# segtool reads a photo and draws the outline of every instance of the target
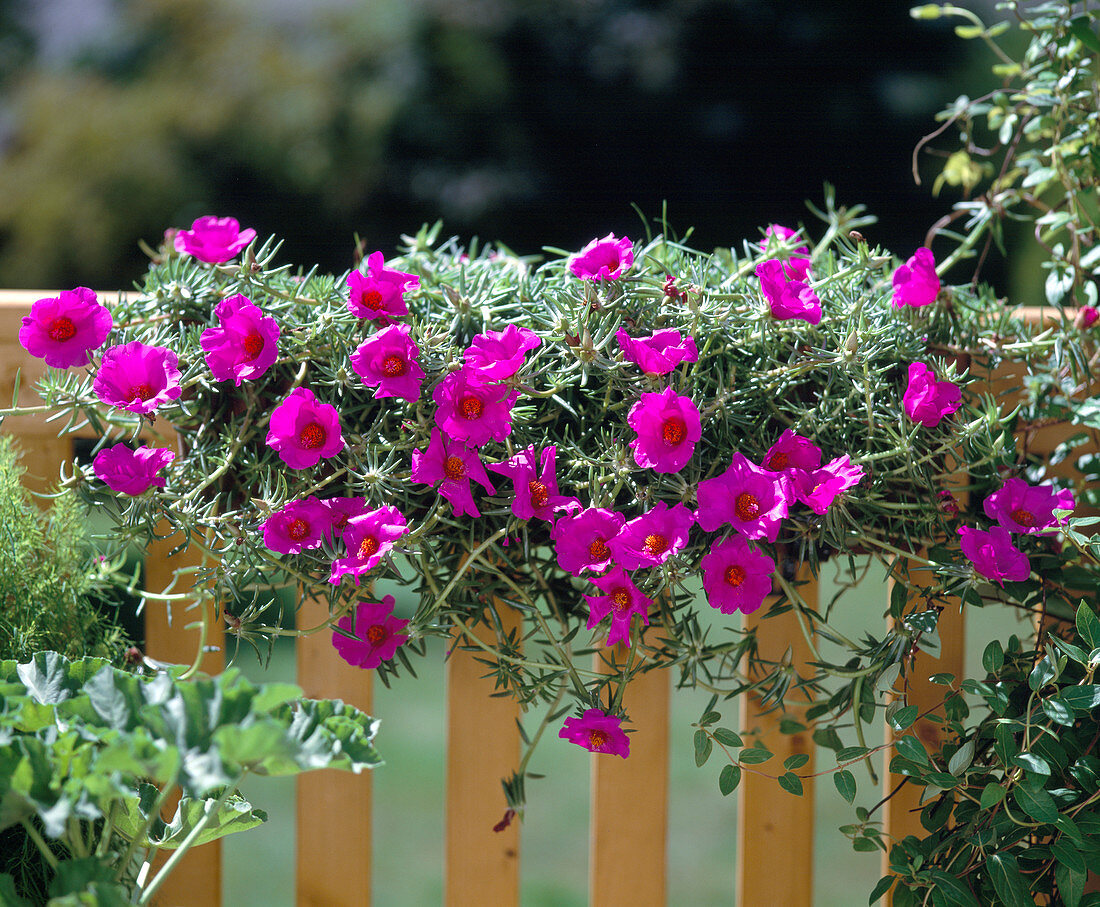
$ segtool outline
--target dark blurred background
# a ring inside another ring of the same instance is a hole
[[[670,225],[680,233],[693,226],[695,247],[737,244],[771,222],[812,224],[804,201],[822,202],[824,181],[834,183],[840,204],[865,203],[881,222],[867,236],[907,257],[955,197],[929,191],[937,161],[927,158],[924,186],[914,185],[909,158],[919,137],[935,128],[934,114],[963,91],[975,95],[991,78],[979,44],[956,39],[947,20],[914,22],[907,2],[812,0],[50,0],[0,0],[0,287],[128,287],[145,267],[138,239],[157,245],[165,231],[207,213],[236,216],[245,226],[286,238],[282,259],[338,272],[353,264],[353,233],[390,255],[403,234],[442,217],[447,233],[503,242],[523,254],[547,245],[571,249],[608,232],[643,235],[635,205],[654,218],[667,200]],[[969,0],[966,6],[990,17],[992,2]]]

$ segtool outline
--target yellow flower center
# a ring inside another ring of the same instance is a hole
[[[609,739],[605,731],[593,729],[589,731],[589,744],[591,749],[597,750],[601,749],[607,744]]]
[[[754,519],[759,515],[761,508],[758,498],[749,492],[744,492],[736,497],[735,508],[736,517],[743,521],[748,521]]]
[[[528,484],[531,502],[536,507],[543,507],[548,503],[549,497],[549,491],[544,483],[537,481],[530,481]]]
[[[617,613],[621,613],[628,609],[632,600],[629,591],[622,587],[617,587],[608,595],[613,608]]]
[[[460,403],[459,410],[462,416],[468,420],[472,420],[480,418],[484,409],[484,405],[481,399],[474,395],[470,394],[463,397]]]
[[[373,536],[367,536],[361,542],[358,551],[358,558],[364,560],[372,556],[379,550],[380,544],[377,538]]]
[[[651,557],[657,557],[668,549],[669,543],[666,537],[660,534],[655,533],[646,536],[643,545],[644,552]]]
[[[463,478],[466,474],[466,468],[462,459],[454,454],[446,458],[443,468],[447,479],[456,480]]]
[[[607,559],[610,553],[608,546],[603,538],[597,537],[589,544],[588,552],[593,561],[602,561]]]

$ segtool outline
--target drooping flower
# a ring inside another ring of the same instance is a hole
[[[1019,582],[1027,580],[1030,574],[1030,564],[1026,555],[1012,544],[1012,537],[1008,530],[997,524],[985,532],[965,525],[957,530],[960,536],[960,546],[963,553],[971,562],[978,573],[1002,586],[1004,580]]]
[[[862,467],[850,464],[849,455],[844,455],[831,461],[823,467],[813,470],[794,470],[791,475],[791,484],[796,497],[811,508],[818,515],[825,514],[836,498],[849,489],[859,484],[865,473]]]
[[[648,626],[648,613],[654,602],[643,595],[620,566],[616,566],[601,576],[593,577],[592,582],[605,593],[598,596],[583,595],[591,608],[587,628],[594,629],[609,615],[611,620],[607,641],[608,647],[620,641],[630,646],[631,615],[641,616],[643,626]]]
[[[385,505],[349,520],[343,535],[347,556],[334,560],[329,582],[337,586],[345,575],[351,575],[356,586],[361,575],[376,566],[393,547],[395,541],[408,532],[407,522],[403,514],[393,505]]]
[[[569,260],[570,271],[576,277],[589,280],[606,279],[617,279],[633,265],[632,241],[626,237],[616,239],[614,233],[610,233],[605,237],[593,240]]]
[[[536,348],[541,344],[541,339],[534,331],[510,323],[503,331],[488,330],[475,336],[464,353],[465,367],[485,381],[501,381],[515,374],[522,365],[527,352]]]
[[[691,459],[695,444],[701,439],[701,424],[698,410],[690,397],[677,395],[670,387],[659,393],[643,393],[638,402],[632,406],[627,419],[628,424],[638,435],[630,444],[637,466],[653,468],[657,473],[676,473]]]
[[[271,413],[266,443],[279,454],[280,458],[292,469],[304,469],[314,466],[323,458],[332,457],[344,449],[345,443],[342,435],[339,414],[334,406],[318,402],[313,392],[306,388],[297,387]]]
[[[114,491],[133,496],[139,495],[151,487],[165,487],[166,479],[156,474],[175,460],[175,452],[166,448],[150,448],[143,446],[132,451],[124,442],[111,447],[100,450],[93,459],[93,470],[96,476]]]
[[[933,253],[929,249],[922,247],[917,249],[913,256],[897,268],[892,276],[893,292],[893,305],[897,308],[908,307],[922,307],[932,304],[936,299],[941,287],[940,279],[936,273]]]
[[[43,359],[50,367],[61,368],[86,365],[90,360],[90,351],[97,349],[104,343],[113,326],[113,319],[108,309],[98,302],[95,292],[85,287],[79,287],[61,292],[58,297],[40,299],[33,303],[29,315],[22,317],[18,338],[21,345],[30,355]]]
[[[769,251],[769,247],[788,245],[793,247],[788,251],[772,247],[771,251],[777,253],[782,262],[785,275],[788,279],[805,282],[808,278],[811,263],[809,246],[804,242],[792,243],[797,237],[797,231],[778,224],[772,224],[765,231],[765,241],[762,245],[762,251]]]
[[[190,230],[181,230],[176,233],[174,243],[176,250],[206,263],[216,264],[226,262],[233,258],[256,238],[256,230],[249,228],[241,231],[239,222],[231,217],[204,216],[195,220]]]
[[[367,258],[367,274],[357,270],[351,271],[346,282],[349,289],[348,309],[356,316],[374,321],[384,326],[394,319],[409,314],[403,293],[419,286],[419,277],[394,269],[386,268],[382,251],[376,251]]]
[[[700,528],[707,532],[715,531],[728,522],[741,534],[750,539],[766,538],[770,542],[776,541],[781,521],[788,514],[789,484],[785,476],[764,470],[751,462],[739,452],[735,452],[727,470],[720,475],[700,482],[697,491],[698,506],[694,516]]]
[[[620,756],[626,759],[629,755],[629,738],[621,728],[621,718],[609,716],[599,709],[588,709],[581,718],[566,717],[558,736],[595,753],[603,753]]]
[[[588,508],[574,514],[565,514],[558,518],[551,531],[551,538],[555,541],[558,564],[569,573],[579,576],[585,571],[600,573],[610,566],[612,554],[609,543],[622,529],[626,521],[621,513],[601,508]]]
[[[478,448],[492,440],[503,441],[511,431],[512,407],[519,395],[517,391],[510,392],[507,386],[501,383],[486,383],[465,367],[449,374],[433,390],[433,400],[437,404],[436,423],[444,434]]]
[[[766,470],[774,472],[787,472],[791,470],[817,470],[821,465],[822,451],[809,439],[797,434],[791,429],[786,429],[765,454],[761,466]]]
[[[356,605],[354,619],[350,614],[342,616],[335,625],[353,636],[333,631],[332,642],[339,656],[352,666],[367,669],[377,668],[382,662],[393,658],[398,647],[405,643],[409,637],[401,632],[410,621],[392,617],[395,601],[393,595],[386,595],[380,603],[360,602]]]
[[[685,338],[675,329],[658,330],[648,337],[631,338],[622,327],[616,333],[616,338],[623,352],[625,359],[635,364],[645,373],[657,375],[667,374],[682,362],[697,362],[698,352],[693,338],[689,336]]]
[[[1065,518],[1055,517],[1054,510],[1073,510],[1075,506],[1074,496],[1070,490],[1059,490],[1048,484],[1033,486],[1018,477],[1012,477],[1006,480],[1002,488],[987,497],[982,505],[986,515],[1010,532],[1033,534],[1065,523]]]
[[[778,320],[786,320],[799,319],[815,325],[820,322],[822,315],[820,300],[814,291],[802,280],[787,280],[782,262],[770,258],[757,266],[755,272],[760,281],[761,291],[769,305],[772,316]]]
[[[320,503],[328,509],[330,521],[330,526],[325,532],[325,536],[333,543],[342,537],[348,523],[352,518],[363,515],[371,509],[365,498],[359,497],[335,497],[321,500]]]
[[[700,562],[700,566],[703,571],[703,584],[709,605],[725,614],[731,614],[737,611],[748,614],[757,610],[772,590],[771,577],[777,566],[772,558],[757,550],[742,537],[735,534],[713,546]]]
[[[393,324],[379,331],[364,341],[350,357],[353,368],[365,385],[377,387],[374,398],[400,397],[413,402],[418,400],[425,373],[416,360],[421,352],[410,336],[411,327],[403,324]]]
[[[577,498],[559,495],[555,469],[556,445],[549,445],[543,448],[537,459],[533,445],[520,451],[503,463],[489,464],[488,469],[509,477],[514,484],[514,496],[511,509],[516,518],[527,520],[536,517],[550,522],[554,521],[556,511],[572,507],[580,507]]]
[[[936,427],[944,417],[953,414],[961,405],[961,389],[950,381],[937,381],[931,368],[922,363],[916,362],[910,364],[908,371],[908,383],[902,398],[905,410],[910,419],[926,427]]]
[[[319,547],[325,535],[332,531],[332,512],[313,496],[288,502],[279,510],[272,513],[261,525],[265,546],[272,551],[287,554],[297,554],[303,550]]]
[[[472,498],[471,480],[478,482],[490,495],[496,491],[488,476],[477,450],[462,442],[447,437],[437,428],[433,428],[427,449],[423,453],[417,448],[412,453],[411,479],[414,482],[432,485],[440,482],[439,493],[451,503],[455,517],[466,515],[479,518],[480,513]]]
[[[203,330],[200,341],[208,367],[216,381],[231,380],[239,387],[243,381],[261,377],[277,359],[280,330],[275,319],[264,315],[261,310],[243,295],[238,294],[221,301],[214,310],[221,325]]]
[[[615,562],[628,570],[661,565],[687,545],[690,529],[694,521],[694,514],[680,502],[671,507],[664,501],[660,501],[649,511],[626,523],[621,532],[608,542]]]
[[[167,348],[145,345],[137,340],[123,345],[110,347],[104,353],[93,383],[93,391],[103,403],[140,414],[152,413],[162,404],[178,398],[181,393],[177,354]]]

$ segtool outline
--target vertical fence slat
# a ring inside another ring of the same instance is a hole
[[[629,904],[633,907],[660,907],[667,902],[667,858],[670,672],[658,669],[632,678],[622,700],[636,732],[630,736],[630,757],[592,755],[591,827],[590,832],[589,903],[595,907]],[[629,658],[629,649],[618,643],[610,654],[619,665]],[[606,671],[609,667],[597,653],[595,670]]]
[[[328,907],[332,905],[368,905],[371,896],[372,822],[372,784],[370,771],[359,774],[334,770],[305,772],[297,777],[296,891],[298,907]],[[370,714],[372,705],[372,672],[346,664],[337,654],[331,643],[331,633],[321,632],[296,639],[297,678],[307,697],[340,699]],[[309,600],[296,615],[299,628],[318,626],[330,616],[325,600]]]
[[[806,780],[802,797],[786,793],[774,780],[745,771],[739,789],[736,876],[736,903],[749,907],[772,904],[794,907],[810,907],[813,893],[814,781]],[[801,718],[800,714],[778,711],[762,714],[757,694],[741,696],[741,721],[743,730],[766,746],[775,756],[760,768],[772,775],[781,774],[783,760],[795,754],[806,754],[810,760],[798,773],[806,776],[814,772],[814,747],[810,730],[795,734],[783,734],[778,728],[783,717]],[[755,627],[760,657],[779,662],[790,647],[792,663],[803,676],[808,671],[802,666],[813,658],[793,610],[766,620],[761,617],[768,610],[768,602],[755,613],[744,617],[745,628]],[[805,567],[799,571],[799,592],[809,608],[817,607],[818,582]],[[788,695],[787,708],[798,705],[794,692]]]
[[[452,907],[480,904],[507,907],[519,903],[519,825],[516,821],[499,833],[492,828],[504,817],[505,804],[500,781],[515,771],[519,761],[518,704],[509,697],[490,698],[495,689],[493,679],[482,676],[490,670],[471,652],[456,649],[448,660],[446,673],[447,699],[446,801],[444,883],[445,904]],[[520,613],[502,606],[498,610],[505,630],[520,627]],[[485,642],[495,639],[489,629],[480,626],[476,632]]]

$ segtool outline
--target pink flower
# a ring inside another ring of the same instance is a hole
[[[1100,311],[1095,307],[1086,305],[1079,309],[1074,323],[1078,330],[1084,331],[1092,327],[1100,318]]]
[[[621,530],[625,524],[625,518],[618,512],[600,508],[589,508],[574,514],[565,514],[558,518],[551,531],[551,538],[555,541],[557,560],[562,569],[579,577],[586,569],[595,573],[603,572],[610,565],[612,556],[609,543]]]
[[[863,468],[851,464],[848,455],[844,455],[831,461],[823,467],[815,470],[795,470],[791,472],[792,487],[797,498],[809,506],[817,515],[824,515],[833,502],[839,495],[858,484],[865,474]]]
[[[699,563],[704,575],[702,580],[709,605],[725,614],[731,614],[737,611],[748,614],[757,610],[772,590],[771,576],[777,568],[774,560],[756,549],[738,534],[715,544]]]
[[[378,387],[374,394],[374,398],[399,397],[414,402],[419,399],[424,372],[418,363],[419,349],[410,336],[410,326],[402,324],[394,324],[379,331],[364,341],[350,357],[353,368],[366,385]]]
[[[175,453],[168,448],[150,448],[143,446],[134,451],[122,442],[111,447],[100,450],[92,461],[95,475],[114,491],[133,496],[139,495],[151,487],[165,487],[166,479],[157,475],[158,471],[168,466],[175,458]]]
[[[208,366],[216,381],[231,380],[239,387],[242,381],[261,377],[278,358],[277,342],[281,333],[275,319],[265,315],[243,295],[238,294],[221,301],[214,310],[221,326],[206,329],[199,340]]]
[[[177,399],[181,393],[177,355],[167,348],[145,345],[137,340],[124,345],[110,347],[104,352],[101,364],[93,382],[93,390],[103,403],[140,414],[152,413],[161,404]]]
[[[203,216],[194,221],[190,230],[182,230],[176,233],[174,243],[176,250],[207,263],[223,263],[233,258],[256,238],[256,230],[249,228],[241,231],[239,223],[236,219],[230,217],[220,218],[213,216]]]
[[[512,407],[519,395],[518,391],[510,393],[507,387],[500,383],[487,383],[465,368],[448,374],[433,390],[433,400],[437,405],[436,422],[445,435],[466,442],[475,447],[482,447],[491,440],[503,441],[511,431]]]
[[[694,514],[680,502],[671,507],[662,500],[646,513],[626,523],[622,531],[608,542],[616,563],[627,569],[657,566],[664,563],[687,545],[690,528],[694,521]]]
[[[359,576],[377,565],[393,547],[394,542],[408,532],[406,519],[398,509],[391,505],[386,505],[349,520],[343,535],[347,553],[346,557],[334,560],[329,582],[335,585],[340,583],[344,575],[351,575],[355,584],[359,586]]]
[[[610,615],[611,623],[607,641],[608,647],[620,641],[630,646],[631,615],[641,616],[643,626],[648,624],[648,612],[654,603],[640,592],[621,567],[617,566],[601,576],[592,578],[592,582],[606,594],[598,596],[583,595],[590,606],[590,615],[587,627],[592,630]]]
[[[638,435],[630,444],[634,452],[634,459],[639,467],[652,467],[657,473],[676,473],[691,459],[695,444],[701,439],[701,425],[698,409],[689,397],[677,395],[670,387],[659,393],[643,393],[628,413],[627,423]]]
[[[727,523],[732,524],[737,531],[749,539],[765,538],[770,542],[776,541],[781,520],[787,516],[789,488],[787,479],[781,475],[764,470],[752,463],[740,453],[736,451],[727,470],[719,476],[699,482],[697,493],[698,506],[694,517],[701,528],[707,532],[715,531]]]
[[[45,360],[47,365],[57,368],[87,365],[90,360],[89,352],[101,346],[113,327],[113,319],[107,308],[99,303],[95,292],[83,286],[70,291],[62,291],[58,297],[40,299],[33,303],[30,314],[22,317],[22,324],[18,333],[19,342],[31,355]]]
[[[486,473],[478,452],[461,441],[457,441],[443,435],[437,428],[433,428],[427,449],[422,453],[418,448],[412,452],[411,481],[432,485],[440,482],[439,493],[451,503],[455,517],[466,515],[479,518],[480,513],[474,502],[471,491],[471,480],[476,481],[490,494],[495,493],[495,489]]]
[[[490,464],[488,468],[493,471],[511,477],[515,493],[511,509],[516,518],[527,520],[536,517],[553,523],[555,511],[580,505],[577,499],[559,494],[555,470],[556,446],[550,445],[542,449],[539,461],[540,467],[536,476],[536,460],[535,449],[533,445],[516,454],[504,463]]]
[[[935,301],[941,287],[941,282],[935,270],[935,263],[932,251],[921,246],[905,264],[898,267],[892,276],[893,290],[893,303],[896,308],[927,306]]]
[[[811,261],[809,257],[809,247],[804,241],[794,245],[792,241],[797,238],[797,231],[778,224],[772,224],[765,230],[765,241],[762,245],[762,251],[767,251],[769,246],[792,246],[788,252],[781,249],[777,250],[782,261],[785,275],[788,279],[798,281],[806,281],[811,267]]]
[[[271,413],[266,443],[277,452],[283,461],[292,469],[304,469],[314,466],[323,458],[332,457],[344,449],[345,443],[342,437],[339,414],[334,406],[318,402],[313,392],[298,386]]]
[[[505,379],[516,373],[523,363],[526,353],[542,344],[539,336],[529,329],[510,324],[502,332],[489,330],[475,336],[464,354],[465,367],[485,381],[497,381]]]
[[[915,362],[910,364],[908,371],[908,384],[903,396],[903,402],[905,410],[910,419],[926,427],[936,427],[945,416],[955,413],[961,404],[961,389],[949,381],[937,381],[932,370],[926,364]]]
[[[819,323],[822,316],[820,300],[811,288],[805,283],[799,280],[787,280],[782,262],[774,259],[770,259],[757,266],[755,272],[760,281],[761,292],[769,303],[772,316],[778,320],[800,319],[815,325]]]
[[[1065,522],[1064,517],[1059,518],[1054,515],[1055,510],[1073,510],[1075,506],[1074,495],[1068,490],[1058,490],[1048,484],[1033,486],[1017,477],[1007,479],[1001,489],[987,497],[983,503],[985,513],[1007,531],[1032,534],[1054,527]]]
[[[570,258],[569,267],[572,274],[578,278],[590,280],[605,279],[617,279],[633,265],[632,241],[627,238],[616,239],[614,233],[609,233],[605,238],[592,240],[583,250]]]
[[[794,469],[805,470],[814,470],[820,467],[822,455],[821,450],[809,439],[797,434],[791,429],[786,429],[763,457],[762,467],[766,470],[776,472],[787,472]]]
[[[348,309],[357,317],[369,319],[386,326],[395,318],[407,315],[408,309],[404,299],[404,292],[419,287],[419,278],[415,275],[387,268],[381,251],[376,251],[367,258],[367,274],[354,270],[348,275],[347,282],[349,289]]]
[[[670,329],[660,330],[645,338],[630,338],[624,329],[620,328],[616,333],[616,337],[623,351],[625,359],[637,365],[644,373],[660,375],[669,373],[681,362],[697,362],[698,354],[694,339],[690,336],[683,338],[678,330]]]
[[[566,717],[558,736],[595,753],[618,755],[626,759],[629,755],[629,738],[621,729],[621,718],[609,716],[599,709],[588,709],[581,718]]]
[[[302,550],[320,547],[323,537],[332,531],[332,513],[324,504],[313,497],[288,502],[282,509],[274,512],[261,524],[265,546],[272,551],[287,554],[299,554]]]
[[[370,508],[366,500],[361,497],[335,497],[319,501],[327,508],[330,520],[330,526],[325,531],[325,535],[333,544],[337,538],[341,538],[350,520],[368,512]]]
[[[334,632],[332,636],[333,645],[340,657],[353,666],[368,669],[377,668],[382,662],[393,658],[398,647],[405,643],[409,637],[399,632],[409,624],[408,620],[398,619],[391,616],[396,601],[392,595],[386,595],[380,603],[359,602],[355,608],[354,627],[352,615],[343,615],[335,625],[346,633]]]
[[[1010,532],[1001,526],[993,526],[988,532],[964,526],[958,529],[962,552],[971,562],[978,573],[1002,586],[1005,579],[1020,582],[1027,580],[1030,574],[1030,565],[1027,557],[1024,553],[1013,546]]]

